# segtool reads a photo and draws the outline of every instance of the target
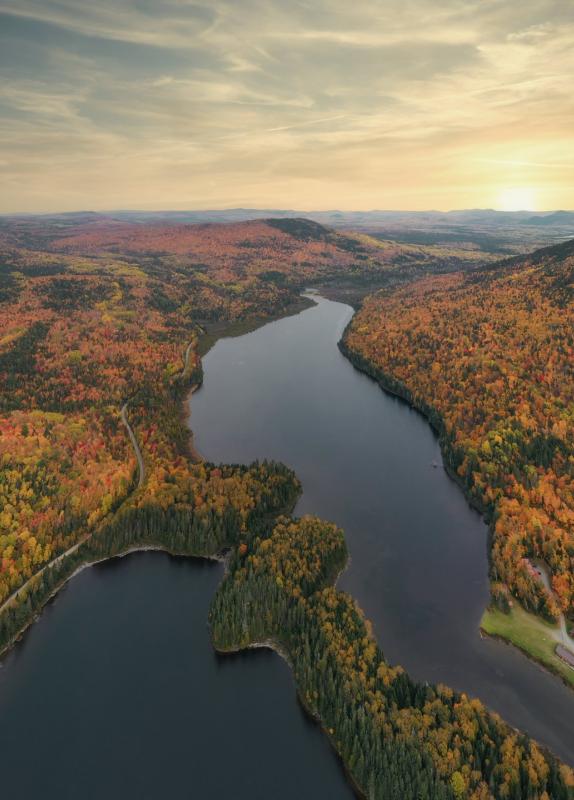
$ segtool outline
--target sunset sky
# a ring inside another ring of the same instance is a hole
[[[539,210],[574,207],[574,9],[570,0],[382,0],[212,0],[205,2],[171,0],[0,0],[0,212],[136,208],[158,209],[247,207],[313,209],[442,209],[480,207]]]

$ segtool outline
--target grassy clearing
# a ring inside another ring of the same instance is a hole
[[[568,685],[574,688],[574,668],[570,667],[555,654],[557,626],[553,626],[545,622],[538,617],[527,612],[515,602],[513,608],[508,615],[496,609],[487,609],[482,618],[480,627],[486,634],[504,639],[517,647],[534,659],[562,677]]]

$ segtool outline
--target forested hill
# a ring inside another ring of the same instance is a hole
[[[574,280],[574,239],[559,244],[537,250],[530,254],[497,261],[481,267],[478,271],[491,273],[497,277],[502,277],[506,272],[511,271],[518,273],[523,273],[536,267],[541,275],[552,275],[561,280],[565,287]]]
[[[408,280],[417,275],[474,267],[493,257],[480,251],[453,245],[417,245],[380,240],[363,234],[338,231],[307,219],[267,219],[225,224],[168,224],[164,222],[127,222],[96,214],[81,214],[53,217],[0,218],[0,256],[4,259],[3,271],[12,264],[16,270],[23,264],[26,268],[42,253],[42,263],[51,270],[63,272],[72,258],[103,259],[127,259],[148,271],[200,277],[202,283],[240,283],[257,280],[283,287],[289,285],[300,287],[310,282],[341,281],[381,285],[393,280]]]
[[[349,330],[345,344],[354,359],[427,413],[441,433],[447,464],[464,485],[469,495],[492,520],[491,572],[493,595],[499,607],[509,612],[513,600],[554,622],[564,613],[570,626],[574,623],[574,253],[574,242],[570,241],[523,257],[503,261],[472,273],[437,276],[397,290],[384,291],[368,299]],[[550,573],[550,592],[535,567],[539,559]]]
[[[574,256],[574,238],[562,243],[540,249],[529,255],[508,260],[518,265],[522,263],[531,264],[552,264],[564,267],[565,263]]]

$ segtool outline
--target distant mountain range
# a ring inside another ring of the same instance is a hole
[[[44,216],[64,223],[86,221],[104,217],[133,222],[153,222],[158,221],[185,224],[228,222],[238,222],[257,219],[278,218],[306,218],[337,227],[351,227],[369,224],[373,226],[393,224],[450,224],[511,226],[517,224],[545,227],[554,226],[574,226],[574,211],[562,210],[547,212],[517,211],[512,212],[489,209],[468,209],[448,211],[411,211],[389,210],[349,211],[334,210],[310,211],[287,209],[235,208],[231,209],[195,210],[160,210],[156,211],[134,210],[113,210],[98,212],[89,211],[67,212],[45,215],[1,215],[6,218]]]
[[[334,210],[320,211],[305,211],[289,209],[268,209],[237,208],[224,210],[158,211],[110,211],[104,213],[115,218],[136,221],[152,221],[156,219],[168,220],[172,222],[192,223],[244,221],[251,219],[305,217],[326,224],[338,227],[370,224],[374,225],[407,222],[478,225],[513,225],[517,223],[540,226],[559,225],[574,225],[574,211],[535,212],[529,211],[508,212],[489,209],[479,209],[457,210],[445,212],[437,211],[411,211],[389,210],[349,211]]]
[[[305,211],[286,209],[235,208],[223,210],[155,211],[127,210],[112,210],[100,213],[87,211],[49,215],[50,223],[58,225],[64,230],[72,226],[97,223],[103,224],[138,223],[165,225],[183,225],[244,222],[250,220],[305,218],[333,228],[365,233],[380,239],[419,245],[458,245],[465,250],[472,249],[503,256],[521,254],[574,237],[574,211],[562,210],[547,212],[518,211],[508,212],[489,209],[470,209],[445,212],[437,211],[405,211],[381,210],[359,211]],[[0,217],[0,227],[11,219],[30,219],[30,215],[14,215],[10,217]],[[40,224],[49,217],[34,217]]]
[[[551,213],[534,215],[529,217],[523,221],[526,224],[538,226],[565,225],[574,225],[574,212],[570,211],[557,211]]]
[[[108,213],[115,219],[134,222],[165,222],[176,224],[220,223],[245,221],[251,219],[307,218],[333,228],[365,233],[382,239],[411,244],[451,246],[457,242],[464,248],[473,247],[485,252],[503,255],[524,253],[574,237],[574,211],[536,212],[527,211],[507,212],[490,209],[471,209],[446,212],[434,211],[395,211],[391,210],[345,211],[337,210],[304,212],[296,210],[238,208],[227,210],[156,212],[121,211]]]

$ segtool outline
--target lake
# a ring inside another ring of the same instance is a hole
[[[347,784],[340,764],[326,738],[298,705],[289,666],[271,651],[260,650],[232,656],[218,657],[211,647],[207,625],[208,606],[223,573],[222,566],[206,561],[173,558],[161,553],[142,552],[95,566],[76,576],[47,608],[19,645],[5,658],[0,673],[0,759],[3,797],[27,800],[204,800],[240,798],[257,800],[329,797],[345,800],[354,796]]]
[[[480,638],[478,625],[488,598],[487,529],[479,514],[469,507],[461,491],[443,470],[438,441],[425,419],[402,401],[382,391],[371,379],[355,370],[336,346],[353,312],[349,306],[317,297],[318,305],[298,315],[274,322],[246,336],[220,340],[204,359],[205,382],[192,399],[190,420],[199,452],[213,461],[246,462],[266,457],[281,460],[296,470],[305,490],[295,513],[312,513],[333,521],[344,529],[352,561],[337,585],[356,597],[372,624],[388,661],[401,664],[418,680],[444,683],[478,698],[516,727],[526,731],[574,765],[574,693],[553,676],[505,643]]]
[[[437,439],[423,418],[352,367],[336,347],[353,311],[346,305],[317,298],[317,306],[238,338],[220,340],[204,359],[205,382],[191,400],[191,423],[199,451],[212,461],[245,462],[266,457],[282,460],[297,471],[305,489],[295,513],[315,513],[344,527],[352,561],[338,584],[357,598],[373,625],[388,661],[404,665],[415,678],[431,682],[441,681],[478,697],[512,724],[529,732],[570,763],[574,763],[574,693],[508,645],[479,638],[478,623],[488,596],[486,527],[442,468]],[[275,653],[263,650],[219,658],[211,647],[207,622],[208,606],[223,573],[219,564],[141,552],[82,571],[62,591],[3,662],[0,671],[0,763],[4,796],[48,800],[262,799],[353,798],[353,793],[326,738],[298,705],[290,669]]]

